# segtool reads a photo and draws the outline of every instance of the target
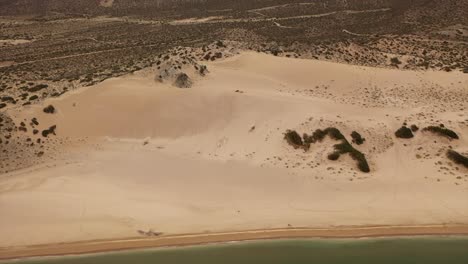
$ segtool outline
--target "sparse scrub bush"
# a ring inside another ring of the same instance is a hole
[[[334,161],[338,160],[340,156],[340,154],[336,152],[333,152],[328,155],[328,159]]]
[[[45,113],[51,114],[55,113],[55,107],[51,105],[48,106],[43,109],[44,114]]]
[[[35,92],[39,91],[48,87],[48,85],[46,84],[39,84],[37,85],[32,87],[27,90],[30,92]]]
[[[412,132],[412,130],[405,126],[403,126],[395,132],[395,136],[398,138],[409,139],[409,138],[413,138],[414,136]]]
[[[324,130],[318,129],[310,136],[304,133],[304,144],[309,144],[318,142],[323,140],[327,135],[331,138],[342,142],[338,144],[334,145],[335,151],[329,154],[328,157],[329,160],[339,160],[340,155],[349,153],[352,158],[358,163],[358,167],[361,171],[366,173],[370,172],[369,166],[364,154],[359,151],[352,146],[345,137],[338,129],[333,127],[329,127]],[[358,134],[360,140],[365,141],[357,132],[355,134],[353,131],[354,137],[358,138],[356,134]]]
[[[419,127],[413,124],[414,125],[410,125],[412,126],[410,127],[412,132],[417,132],[419,129]]]
[[[300,135],[294,130],[287,130],[284,136],[285,140],[292,146],[296,149],[303,147],[303,141]]]
[[[366,138],[362,138],[362,137],[358,132],[354,131],[351,133],[352,141],[352,142],[358,145],[360,145],[364,143],[365,139]]]
[[[401,64],[401,62],[397,57],[393,57],[392,59],[391,57],[391,61],[390,59],[392,65],[395,66],[397,66]]]
[[[459,139],[459,137],[455,131],[439,126],[430,126],[425,128],[424,127],[423,131],[427,131],[436,134],[447,137],[451,139]]]
[[[447,153],[447,157],[451,160],[457,164],[463,165],[464,167],[468,168],[468,157],[465,156],[453,150],[448,150]]]

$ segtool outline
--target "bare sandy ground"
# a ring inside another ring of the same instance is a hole
[[[444,236],[456,234],[457,236],[464,235],[468,235],[468,226],[464,225],[455,225],[451,226],[439,225],[433,225],[429,226],[396,226],[340,227],[317,229],[297,228],[260,230],[251,230],[235,232],[192,234],[184,234],[151,238],[130,238],[111,240],[100,240],[41,245],[22,247],[9,248],[1,250],[0,260],[5,259],[15,259],[29,257],[54,256],[85,254],[138,249],[150,248],[183,246],[229,242],[276,239],[303,238],[353,238],[390,237],[422,236],[431,235]]]
[[[468,76],[460,73],[402,71],[351,66],[318,61],[281,58],[254,53],[245,54],[207,65],[211,73],[207,77],[198,79],[192,89],[181,89],[155,82],[152,69],[104,82],[23,110],[9,113],[17,120],[37,116],[44,128],[56,124],[58,136],[83,143],[79,148],[64,146],[69,154],[43,166],[0,175],[0,247],[9,247],[104,239],[115,239],[138,236],[137,230],[152,230],[162,232],[166,235],[296,227],[325,228],[336,226],[468,224],[468,169],[450,163],[442,151],[450,147],[464,153],[468,150],[468,90]],[[352,159],[346,156],[333,162],[326,159],[334,143],[330,140],[312,146],[310,151],[295,150],[285,143],[282,136],[286,129],[295,129],[302,133],[336,125],[347,137],[355,129],[367,139],[365,145],[356,147],[367,155],[372,172],[368,174],[358,172]],[[461,140],[453,141],[419,131],[412,140],[397,139],[392,135],[405,121],[422,127],[442,123],[458,132]],[[53,104],[59,113],[52,115],[42,113],[43,105]]]

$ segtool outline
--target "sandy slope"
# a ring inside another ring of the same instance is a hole
[[[86,139],[80,148],[67,147],[70,154],[54,163],[0,176],[0,247],[138,236],[137,231],[151,229],[169,234],[285,227],[327,227],[339,225],[404,225],[468,223],[468,170],[449,164],[442,151],[450,146],[460,151],[468,150],[467,101],[468,76],[460,73],[418,72],[368,68],[315,61],[280,58],[253,53],[246,53],[224,61],[209,64],[210,75],[198,80],[192,89],[179,89],[155,82],[151,69],[111,80],[44,103],[52,103],[59,111],[54,116],[41,113],[41,105],[11,114],[16,120],[37,116],[44,128],[56,123],[58,136],[75,141]],[[330,125],[338,126],[346,136],[357,129],[368,141],[358,148],[368,156],[372,169],[370,174],[359,173],[349,156],[332,163],[326,159],[333,142],[328,140],[316,145],[307,153],[292,149],[282,139],[286,128],[308,133]],[[406,121],[422,126],[443,123],[458,132],[462,139],[453,141],[420,132],[410,141],[396,140],[392,133]]]

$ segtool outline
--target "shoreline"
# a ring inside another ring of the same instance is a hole
[[[468,225],[459,224],[461,225],[436,225],[414,226],[361,226],[326,228],[300,228],[268,229],[212,233],[170,235],[151,238],[141,238],[137,237],[108,240],[102,240],[82,241],[26,246],[19,246],[4,248],[0,248],[0,261],[25,258],[59,256],[90,254],[154,248],[189,246],[233,242],[239,242],[259,240],[315,238],[320,239],[370,238],[383,237],[422,236],[468,236]]]

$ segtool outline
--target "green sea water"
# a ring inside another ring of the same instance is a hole
[[[390,238],[368,239],[354,239],[332,240],[328,239],[308,240],[281,240],[246,242],[230,243],[211,245],[132,251],[81,256],[72,256],[56,258],[47,258],[13,261],[5,263],[28,264],[145,264],[151,263],[160,264],[239,264],[247,263],[258,264],[309,264],[313,263],[324,264],[434,264],[468,264],[468,237],[420,237],[418,238]]]

